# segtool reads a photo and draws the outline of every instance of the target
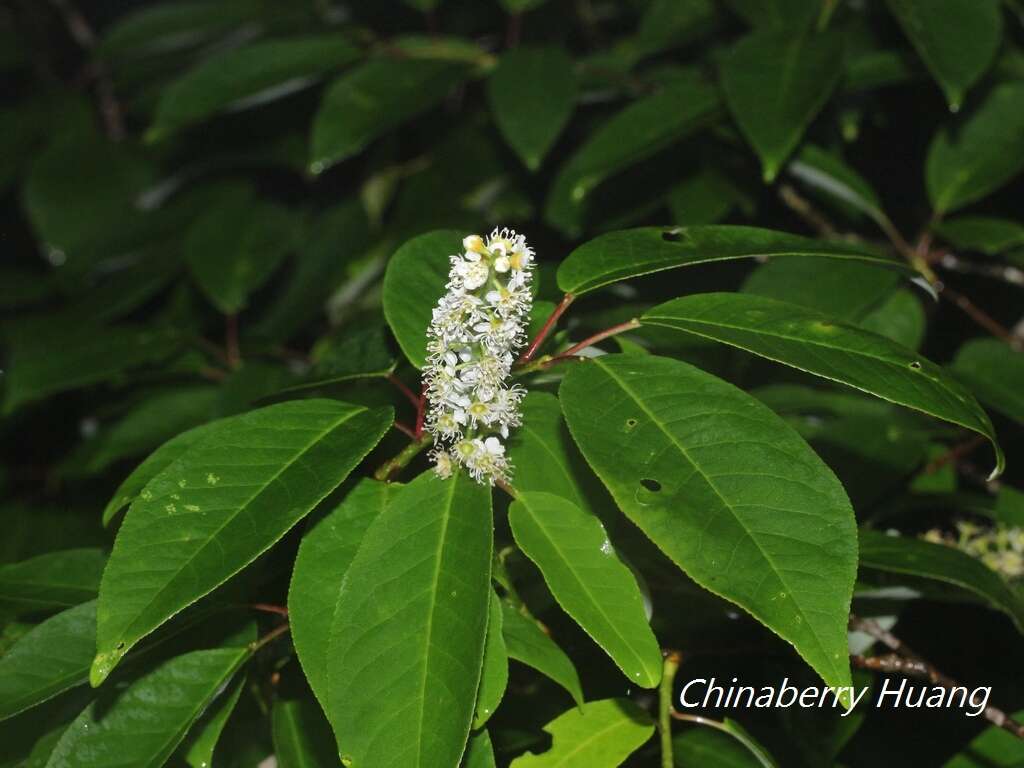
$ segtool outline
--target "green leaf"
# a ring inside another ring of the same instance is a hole
[[[520,14],[533,9],[549,1],[547,0],[498,0],[501,4],[509,13],[516,14]]]
[[[942,88],[951,109],[955,111],[960,107],[967,91],[993,63],[1002,39],[1002,21],[999,0],[888,0],[889,8],[934,78]]]
[[[426,332],[432,320],[432,312],[438,300],[444,293],[450,267],[449,256],[461,252],[463,235],[453,230],[436,230],[410,239],[395,252],[388,263],[383,282],[383,310],[388,323],[406,357],[419,370],[426,364]]]
[[[860,530],[860,564],[862,568],[926,578],[954,585],[972,593],[1010,617],[1019,631],[1024,632],[1024,598],[1019,595],[994,571],[975,558],[953,547],[902,536],[892,536],[870,530]]]
[[[673,740],[673,751],[676,767],[681,768],[692,766],[701,766],[701,768],[759,768],[763,764],[737,740],[721,731],[710,728],[694,727],[676,735]]]
[[[1024,742],[999,726],[991,725],[969,743],[963,751],[945,763],[942,768],[1017,768],[1024,763]],[[1024,709],[1011,715],[1012,719],[1018,723],[1024,722]]]
[[[864,246],[852,243],[820,241],[760,228],[726,225],[709,225],[678,228],[647,227],[613,232],[598,237],[573,250],[557,269],[557,282],[560,289],[577,296],[615,282],[669,269],[710,262],[744,258],[760,258],[786,256],[809,256],[854,261],[895,270],[904,274],[917,274],[904,264],[879,254]]]
[[[167,760],[208,705],[220,692],[250,654],[245,647],[196,651],[171,659],[138,679],[125,689],[108,690],[85,709],[63,734],[47,763],[47,768],[108,768],[113,765],[147,766],[155,768]]]
[[[941,222],[932,227],[936,233],[956,247],[962,249],[981,252],[994,257],[1012,248],[1024,245],[1024,224],[1013,220],[982,216],[962,216],[954,219]]]
[[[312,699],[276,700],[272,712],[272,729],[274,749],[278,768],[332,768],[338,765],[336,745],[329,724],[317,704]]]
[[[734,762],[726,762],[721,764],[727,766],[760,766],[764,768],[777,768],[776,764],[768,752],[737,722],[729,718],[724,718],[721,723],[713,720],[705,720],[700,724],[708,726],[716,730],[702,729],[698,732],[709,734],[728,734],[728,740],[732,745],[718,744],[722,749],[722,756],[730,755]],[[738,748],[744,760],[736,759],[740,756],[732,751]],[[680,742],[676,739],[674,746]]]
[[[493,118],[508,143],[531,171],[536,171],[569,120],[575,105],[577,88],[572,61],[560,47],[542,48],[517,48],[505,53],[488,81],[488,97]]]
[[[246,187],[235,187],[214,206],[198,218],[188,231],[183,248],[192,273],[207,297],[223,314],[234,314],[246,307],[249,295],[269,279],[287,253],[298,245],[302,223],[291,211],[273,203],[256,199],[254,191]]]
[[[489,604],[488,620],[480,684],[476,698],[476,704],[472,727],[475,731],[484,726],[498,707],[504,695],[508,679],[508,656],[502,629],[503,623],[501,601],[492,591]]]
[[[714,224],[726,218],[737,205],[744,203],[744,194],[724,175],[710,167],[674,186],[670,191],[667,200],[673,222],[679,226],[688,226]]]
[[[221,52],[209,57],[162,90],[153,123],[146,135],[147,140],[155,141],[185,127],[199,123],[220,112],[238,110],[275,99],[309,86],[328,72],[350,64],[359,58],[360,52],[347,37],[340,35],[323,35],[260,41]]]
[[[861,390],[890,401],[964,427],[984,436],[991,442],[996,453],[995,477],[1004,470],[1005,460],[988,416],[972,396],[940,367],[884,337],[835,321],[828,316],[790,304],[765,298],[733,293],[708,293],[680,298],[655,307],[643,315],[642,323],[671,328],[731,345],[775,361]]]
[[[396,366],[397,360],[389,345],[387,329],[383,324],[377,325],[367,322],[361,327],[345,327],[330,336],[318,341],[311,352],[312,368],[309,381],[303,387],[318,386],[361,378],[383,378],[392,373]]]
[[[950,368],[951,372],[985,403],[1008,418],[1024,425],[1024,354],[1012,348],[1000,339],[979,338],[967,342],[960,347]]]
[[[246,675],[240,675],[231,685],[230,689],[218,697],[191,729],[181,748],[185,762],[192,768],[209,768],[213,763],[213,756],[222,733],[237,704],[246,682]]]
[[[393,417],[391,408],[368,409],[335,401],[310,399],[283,403],[247,413],[232,421],[229,436],[214,430],[148,482],[132,505],[120,529],[101,584],[98,610],[97,653],[89,679],[96,687],[139,639],[234,575],[272,545],[346,478],[389,428]]]
[[[1024,167],[1024,83],[1008,82],[994,87],[979,106],[953,125],[947,125],[938,131],[928,150],[925,169],[927,192],[937,213],[948,213],[986,197],[1012,180]]]
[[[553,737],[551,749],[541,754],[528,753],[514,760],[510,768],[616,768],[654,734],[654,724],[644,711],[627,699],[608,699],[586,703],[579,708],[569,710],[547,724],[543,729]]]
[[[119,378],[126,372],[168,357],[176,350],[179,340],[178,334],[173,330],[124,326],[100,327],[85,323],[76,326],[52,325],[46,321],[28,330],[14,334],[10,340],[3,413],[9,414],[22,405],[60,393],[86,387]],[[59,356],[52,353],[53,348],[61,348]]]
[[[516,469],[515,486],[518,491],[541,491],[559,496],[583,508],[588,507],[573,464],[573,459],[578,455],[565,425],[560,406],[556,397],[546,392],[530,391],[522,401],[523,424],[509,437],[508,454]]]
[[[481,731],[470,737],[466,752],[462,762],[462,768],[497,768],[490,736],[487,731]]]
[[[0,608],[11,610],[17,615],[34,612],[62,610],[94,599],[97,595],[107,555],[100,549],[84,548],[50,552],[21,562],[0,566]]]
[[[852,508],[837,478],[797,434],[767,407],[737,388],[687,364],[658,356],[607,355],[573,366],[561,384],[560,399],[573,437],[624,513],[698,584],[744,608],[791,644],[831,687],[851,685],[846,643],[846,626],[856,567],[856,532]]]
[[[302,540],[296,557],[289,590],[288,603],[292,637],[304,673],[315,695],[326,710],[328,703],[328,681],[332,660],[328,653],[332,626],[339,620],[339,601],[344,579],[370,525],[381,513],[400,487],[366,478],[359,481],[347,494],[338,506],[312,523]]]
[[[493,528],[489,487],[474,482],[463,473],[443,482],[430,470],[399,491],[370,526],[344,580],[329,644],[328,715],[336,733],[342,761],[353,768],[388,766],[415,768],[457,768],[468,737],[481,672],[487,623]],[[400,707],[381,707],[380,701],[402,702]]]
[[[865,179],[836,156],[812,144],[806,144],[789,164],[787,169],[789,173],[813,189],[851,206],[877,222],[889,222],[878,196]]]
[[[164,443],[147,457],[121,484],[104,510],[102,520],[104,527],[110,524],[119,511],[135,500],[143,489],[150,481],[184,454],[194,444],[229,423],[233,419],[227,418],[199,426],[182,433]]]
[[[90,664],[95,651],[96,607],[94,600],[69,609],[50,618],[33,628],[19,639],[10,650],[0,657],[0,720],[7,718],[86,681]]]
[[[578,675],[570,659],[559,647],[538,625],[535,621],[523,614],[508,602],[502,601],[503,616],[502,631],[509,659],[514,659],[535,669],[557,683],[567,691],[578,705],[583,706],[583,696]]]
[[[551,592],[562,607],[611,657],[631,682],[646,688],[657,687],[662,675],[662,657],[660,647],[648,623],[640,590],[632,573],[618,558],[599,519],[566,499],[547,493],[519,493],[509,510],[509,522],[517,544],[540,569]]]
[[[715,89],[695,76],[688,75],[669,82],[664,88],[629,105],[594,131],[561,169],[552,185],[546,204],[545,215],[546,220],[567,235],[576,237],[583,231],[585,204],[590,193],[606,179],[656,153],[699,128],[717,112],[720,102]]]
[[[453,86],[462,81],[468,73],[466,66],[457,62],[416,58],[399,58],[387,57],[368,61],[335,81],[325,93],[313,124],[310,170],[315,174],[362,151],[370,142],[433,106],[445,96]]]
[[[812,34],[787,26],[758,29],[734,46],[721,66],[721,81],[727,102],[741,130],[761,159],[765,182],[771,182],[799,142],[806,128],[825,105],[843,73],[843,38],[835,32]]]
[[[911,292],[905,289],[900,289],[893,292],[880,304],[862,318],[858,324],[863,329],[886,337],[910,350],[918,350],[924,338],[927,320],[919,299]]]

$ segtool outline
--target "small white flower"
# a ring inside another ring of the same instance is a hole
[[[445,294],[434,309],[427,342],[428,362],[424,375],[429,406],[426,416],[426,428],[433,434],[436,448],[432,454],[439,476],[450,476],[456,464],[465,467],[475,480],[485,483],[508,480],[511,470],[502,440],[508,437],[510,429],[522,423],[519,408],[525,389],[507,383],[517,351],[525,341],[530,308],[533,255],[523,236],[506,229],[494,230],[486,240],[473,234],[463,239],[464,252],[450,257],[451,268]]]

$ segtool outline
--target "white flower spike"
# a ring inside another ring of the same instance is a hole
[[[464,252],[450,257],[451,267],[445,295],[438,301],[428,333],[428,364],[423,374],[429,406],[424,426],[433,435],[435,447],[431,455],[441,478],[451,476],[456,464],[465,467],[477,482],[492,484],[510,479],[511,469],[502,440],[508,437],[510,429],[522,423],[519,406],[526,391],[520,386],[508,383],[517,351],[526,341],[526,327],[532,302],[530,289],[534,257],[523,236],[507,229],[495,229],[487,239],[472,234],[463,239]]]

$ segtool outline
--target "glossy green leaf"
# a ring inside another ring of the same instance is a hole
[[[207,297],[223,314],[235,314],[247,305],[249,295],[269,279],[289,251],[297,246],[301,231],[301,222],[290,210],[276,204],[256,199],[252,190],[244,187],[234,188],[194,222],[187,234],[183,248],[192,273]]]
[[[514,760],[510,768],[615,768],[621,764],[654,734],[654,724],[646,712],[627,699],[608,699],[586,703],[582,707],[569,710],[547,724],[544,729],[552,738],[552,747],[542,754],[529,753]]]
[[[1024,597],[1018,594],[994,571],[975,558],[953,547],[902,536],[892,536],[871,530],[861,530],[860,535],[860,564],[861,568],[926,578],[954,585],[972,593],[1009,616],[1020,631],[1024,633]]]
[[[337,749],[329,724],[320,708],[311,698],[291,700],[279,700],[274,704],[272,712],[272,729],[274,748],[278,768],[333,768],[338,765]]]
[[[578,675],[572,662],[556,643],[539,627],[535,621],[523,614],[508,602],[502,601],[503,616],[502,631],[509,659],[514,659],[535,669],[557,683],[567,691],[578,705],[583,705],[583,696]]]
[[[471,735],[462,763],[462,768],[496,768],[496,764],[493,747],[487,730]]]
[[[533,9],[549,1],[547,0],[499,0],[500,4],[510,13],[519,14]]]
[[[162,90],[153,123],[146,135],[149,141],[160,139],[177,130],[201,122],[222,111],[234,111],[282,97],[310,85],[330,71],[347,65],[359,59],[360,52],[347,37],[339,35],[324,35],[259,41],[213,55]]]
[[[94,599],[97,595],[107,555],[103,550],[83,548],[49,552],[21,562],[0,566],[0,608],[13,611],[16,615],[40,611],[55,611],[78,605]]]
[[[985,72],[993,63],[1002,38],[1002,21],[999,0],[888,0],[889,8],[934,78],[941,87],[952,110],[956,111],[963,102],[966,92]]]
[[[802,439],[766,406],[732,385],[682,362],[656,356],[608,355],[572,367],[560,387],[560,399],[573,437],[624,513],[699,585],[741,606],[790,643],[830,686],[851,685],[846,646],[846,626],[858,555],[853,511],[839,481]]]
[[[541,491],[556,495],[586,509],[586,501],[572,460],[578,455],[567,430],[557,398],[549,393],[533,391],[527,394],[522,403],[523,424],[511,434],[508,444],[508,455],[516,469],[515,486],[518,491]]]
[[[217,431],[200,440],[146,484],[129,510],[119,532],[101,583],[98,612],[97,654],[90,677],[94,685],[100,684],[126,652],[141,638],[242,569],[273,544],[345,479],[392,424],[391,408],[368,409],[335,401],[310,399],[283,403],[248,412],[232,422],[229,440],[223,440]]]
[[[923,341],[926,330],[927,319],[920,301],[910,290],[900,289],[891,293],[884,301],[861,318],[859,325],[863,329],[886,337],[910,350],[917,350]]]
[[[389,325],[406,357],[417,369],[422,369],[426,361],[426,332],[432,320],[432,312],[438,300],[444,293],[450,267],[449,256],[461,252],[463,235],[453,230],[437,230],[413,238],[402,245],[390,259],[385,273],[383,289],[383,310]]]
[[[335,81],[326,91],[313,124],[310,170],[314,173],[321,173],[329,167],[362,151],[370,142],[438,103],[452,87],[465,78],[468,69],[461,63],[439,60],[388,57],[370,60]]]
[[[7,718],[86,681],[90,664],[95,651],[96,601],[90,601],[57,614],[36,626],[20,638],[9,651],[0,657],[0,720]]]
[[[379,515],[400,487],[366,478],[359,481],[347,494],[339,505],[322,517],[314,521],[304,536],[296,557],[289,590],[288,601],[292,638],[303,670],[315,695],[325,709],[328,703],[328,680],[332,661],[328,653],[332,625],[338,620],[339,600],[344,579],[368,528]]]
[[[790,174],[811,188],[853,207],[877,222],[887,221],[880,199],[867,181],[835,155],[812,144],[806,144],[789,164],[787,169]]]
[[[953,757],[944,764],[942,768],[1017,768],[1024,763],[1024,742],[999,726],[991,725],[969,743],[962,752]],[[1024,709],[1010,716],[1018,723],[1024,723]]]
[[[677,768],[687,768],[687,766],[702,766],[702,768],[763,768],[762,763],[739,742],[727,734],[715,729],[702,727],[692,727],[675,736],[673,740],[673,754]]]
[[[737,205],[745,202],[743,193],[724,175],[710,167],[674,186],[670,191],[666,202],[670,210],[673,223],[679,226],[689,226],[715,224],[726,218]]]
[[[126,689],[109,689],[82,712],[62,735],[47,763],[47,768],[110,768],[113,764],[157,768],[167,760],[208,705],[220,692],[250,654],[245,647],[196,651],[170,659],[131,683]]]
[[[671,328],[722,342],[798,369],[842,383],[896,403],[967,428],[987,438],[996,452],[995,476],[1003,471],[1005,460],[988,416],[970,393],[940,367],[884,337],[835,321],[828,316],[787,303],[736,293],[712,293],[688,296],[659,305],[643,315],[642,323]]]
[[[936,212],[947,213],[984,198],[1009,182],[1024,168],[1024,82],[1008,82],[994,87],[986,96],[983,102],[954,123],[940,129],[929,147],[925,169],[927,192]]]
[[[127,372],[171,356],[179,346],[179,336],[171,330],[125,326],[97,327],[88,323],[70,327],[63,324],[59,327],[44,323],[25,332],[15,334],[10,343],[3,407],[4,413],[11,413],[21,405],[60,393],[117,379]],[[56,346],[63,350],[59,356],[51,352]]]
[[[798,256],[852,260],[909,274],[915,274],[902,263],[886,257],[860,244],[820,241],[761,228],[725,225],[710,225],[679,228],[646,227],[612,232],[598,237],[573,250],[558,268],[557,280],[560,290],[577,295],[588,292],[615,282],[669,269],[703,263],[735,259]]]
[[[900,275],[895,271],[876,268],[869,264],[855,261],[825,260],[814,257],[794,257],[771,260],[759,266],[748,275],[741,288],[742,292],[793,303],[809,309],[821,311],[839,320],[858,321],[873,307],[890,295],[900,280]]]
[[[761,159],[765,182],[771,182],[799,142],[806,128],[825,105],[843,73],[843,38],[836,33],[806,33],[790,26],[760,28],[741,41],[731,50],[721,66],[721,80],[727,102],[741,130]]]
[[[701,724],[710,728],[699,729],[706,734],[726,734],[731,745],[723,744],[710,740],[722,749],[720,753],[723,757],[728,756],[733,762],[721,763],[725,766],[761,766],[761,768],[777,768],[776,764],[769,753],[737,722],[729,718],[725,718],[720,722],[713,720],[705,720]],[[739,755],[733,750],[738,748],[743,754],[743,760],[739,760]],[[708,740],[698,743],[708,744]]]
[[[691,74],[670,82],[658,92],[644,97],[625,108],[594,131],[561,169],[552,186],[546,203],[545,216],[550,223],[566,234],[577,237],[583,229],[585,208],[588,196],[595,188],[610,177],[652,155],[699,128],[717,112],[720,103],[716,90]]]
[[[328,714],[336,734],[342,761],[354,768],[457,768],[468,738],[481,671],[487,623],[493,530],[489,487],[474,482],[463,472],[444,482],[429,470],[398,492],[368,529],[344,580],[329,643]],[[398,707],[380,707],[380,701],[402,702]]]
[[[181,747],[184,761],[192,768],[210,768],[213,764],[213,756],[228,720],[232,714],[245,687],[247,677],[243,674],[232,682],[230,688],[219,696],[204,712],[202,716],[191,729]]]
[[[536,171],[569,120],[575,105],[577,87],[572,61],[561,47],[544,48],[518,48],[505,53],[488,81],[488,94],[492,115],[502,135],[530,170]]]
[[[662,657],[660,647],[648,623],[642,595],[632,572],[619,560],[603,526],[598,518],[569,501],[548,493],[519,493],[509,510],[509,521],[515,540],[524,553],[539,567],[550,590],[563,609],[607,652],[631,682],[646,688],[657,687],[662,675]]]
[[[994,256],[1016,247],[1024,245],[1024,224],[1013,220],[982,216],[962,216],[951,220],[943,221],[935,225],[934,229],[938,235],[956,247],[964,250],[977,251]]]
[[[140,464],[132,472],[120,485],[103,512],[102,522],[105,527],[112,521],[119,511],[135,500],[143,489],[150,481],[184,454],[190,447],[201,439],[207,437],[228,423],[231,419],[223,419],[202,425],[181,433],[167,441],[154,451]]]
[[[508,680],[508,656],[502,630],[503,623],[501,601],[492,591],[489,604],[487,629],[480,684],[477,692],[475,712],[472,726],[474,730],[480,729],[491,717],[503,698]]]
[[[979,338],[967,342],[960,347],[950,368],[951,372],[986,404],[1003,415],[1024,425],[1024,353],[1013,349],[999,339]]]

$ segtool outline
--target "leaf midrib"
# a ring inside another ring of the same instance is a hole
[[[289,469],[317,443],[321,441],[325,436],[356,416],[369,410],[364,407],[357,407],[347,412],[319,433],[263,483],[256,486],[256,490],[208,536],[205,542],[198,548],[175,570],[173,574],[143,607],[136,612],[136,616],[132,621],[120,634],[121,639],[127,637],[134,629],[144,615],[174,582],[175,580],[216,537],[246,509],[274,482],[287,470]],[[185,459],[184,455],[154,477],[151,482]],[[98,649],[97,653],[103,653]]]
[[[959,425],[980,432],[990,440],[994,439],[982,423],[969,423],[961,417],[957,418],[937,414],[927,408],[867,389],[862,386],[772,356],[762,351],[752,349],[734,340],[724,340],[708,332],[702,332],[697,329],[679,326],[672,323],[692,323],[697,325],[721,328],[824,348],[832,351],[872,360],[891,368],[902,369],[897,363],[861,350],[833,346],[810,338],[799,337],[716,321],[712,322],[690,317],[684,318],[644,315],[641,321],[649,321],[653,324],[690,333],[734,346],[765,358],[844,385],[889,401]],[[941,387],[944,391],[952,393],[947,387],[943,387],[940,382],[929,379],[931,383]],[[835,324],[839,327],[846,327],[841,324]]]
[[[704,471],[690,456],[686,450],[655,416],[646,405],[623,380],[598,358],[593,362],[607,373],[609,377],[621,387],[648,416],[659,429],[679,451],[715,494],[756,547],[787,591],[792,596],[793,602],[798,608],[803,622],[807,626],[815,640],[824,659],[828,659],[834,673],[838,671],[831,662],[831,656],[826,650],[812,622],[798,601],[796,595],[799,591],[794,592],[772,559],[764,549],[758,539],[754,537],[750,530]]]
[[[605,611],[600,603],[594,596],[586,581],[580,577],[556,540],[552,537],[543,523],[532,511],[527,503],[521,500],[522,505],[529,513],[531,518],[544,535],[563,563],[601,616],[633,657],[638,669],[642,674],[646,674],[647,670],[639,653],[633,648],[632,643],[623,636],[616,624]],[[604,649],[603,644],[584,627],[585,631]],[[630,671],[623,669],[628,676]],[[554,588],[549,584],[553,593]]]

